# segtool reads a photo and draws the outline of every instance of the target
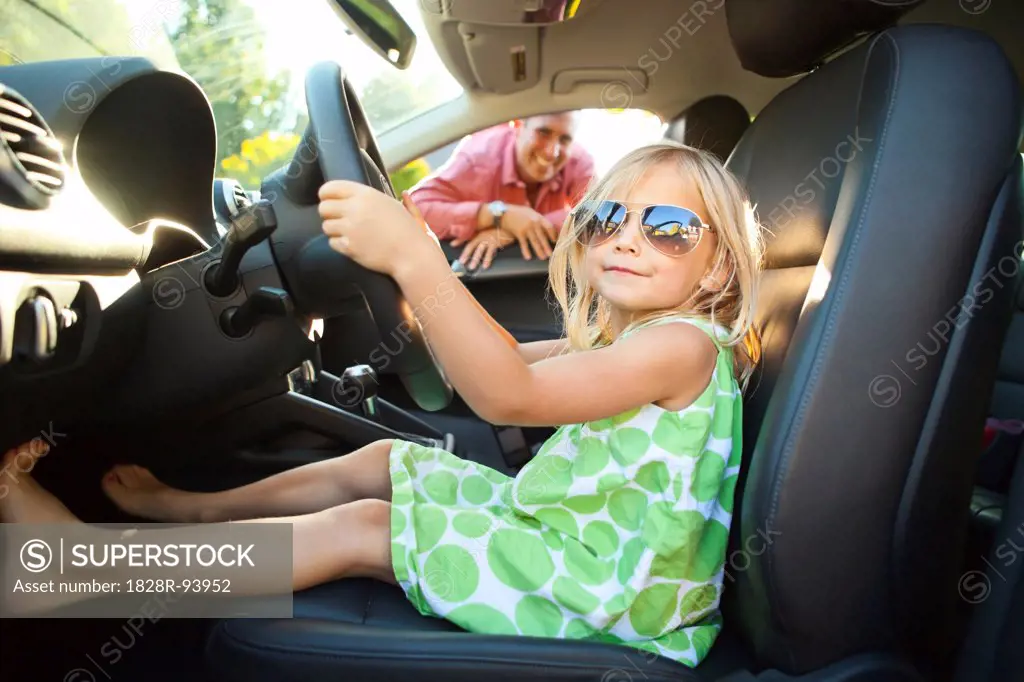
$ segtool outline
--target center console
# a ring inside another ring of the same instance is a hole
[[[346,369],[341,378],[323,370],[305,393],[292,390],[296,394],[308,397],[328,407],[328,419],[335,418],[339,427],[351,433],[365,434],[371,441],[386,438],[398,438],[454,453],[455,441],[453,434],[443,433],[401,408],[377,396],[378,385],[375,371],[368,365],[357,365]]]
[[[321,448],[339,454],[357,449],[375,441],[385,439],[400,439],[454,453],[456,444],[453,434],[442,432],[406,411],[378,397],[376,372],[366,364],[349,367],[340,377],[318,369],[310,360],[286,375],[287,389],[234,410],[218,425],[221,434],[241,446],[260,443],[260,449],[283,450],[290,448]]]

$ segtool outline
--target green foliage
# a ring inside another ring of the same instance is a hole
[[[430,166],[423,157],[409,162],[404,166],[389,175],[397,196],[400,196],[403,191],[410,189],[430,173]]]
[[[263,29],[251,8],[240,0],[182,0],[183,12],[180,24],[170,34],[182,69],[191,75],[203,89],[212,103],[218,131],[218,167],[224,169],[223,161],[242,154],[243,142],[267,132],[280,130],[286,111],[286,97],[290,84],[288,72],[271,73],[266,61]],[[259,188],[259,181],[239,164],[228,163],[229,167],[243,177],[235,177],[249,189]]]
[[[238,180],[244,187],[252,189],[259,188],[263,178],[286,165],[292,157],[300,139],[298,135],[290,133],[280,134],[267,131],[256,137],[242,141],[239,152],[223,159],[219,165],[220,173]]]

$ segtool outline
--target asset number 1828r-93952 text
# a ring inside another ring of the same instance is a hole
[[[126,585],[128,593],[231,593],[230,580],[226,579],[136,579],[127,581]]]

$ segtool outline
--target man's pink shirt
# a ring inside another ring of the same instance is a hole
[[[411,190],[411,196],[430,227],[440,239],[470,239],[477,230],[477,216],[482,205],[499,199],[510,205],[528,205],[545,217],[560,230],[570,210],[586,191],[594,172],[593,157],[578,144],[570,148],[570,158],[564,167],[550,180],[540,186],[534,205],[529,202],[525,182],[519,178],[515,163],[515,149],[516,129],[509,124],[502,124],[465,137],[456,148],[451,157],[438,171],[422,181]]]

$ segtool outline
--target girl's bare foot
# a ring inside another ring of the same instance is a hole
[[[30,474],[39,458],[47,454],[49,447],[34,441],[7,451],[0,466],[0,520],[6,523],[54,523],[77,522],[78,520],[61,502],[37,483]]]
[[[37,444],[27,443],[4,454],[0,469],[2,480],[0,487],[0,518],[4,523],[19,524],[81,523],[78,519],[56,498],[36,482],[30,473],[34,468],[38,459],[48,452]],[[28,615],[45,611],[72,601],[66,594],[13,593],[0,594],[0,608],[12,614]],[[4,570],[14,574],[19,570],[17,563],[19,553],[15,547],[7,546],[2,548],[0,555]],[[14,537],[7,537],[6,543],[15,543]]]
[[[163,522],[201,522],[203,518],[200,500],[201,493],[193,493],[173,488],[161,482],[146,468],[134,465],[117,465],[103,478],[102,486],[105,493],[120,509],[137,516]]]

